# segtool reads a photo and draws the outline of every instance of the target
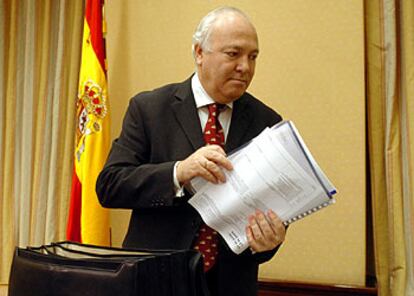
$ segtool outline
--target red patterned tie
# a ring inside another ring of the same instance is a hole
[[[198,236],[196,240],[194,248],[202,253],[204,261],[204,271],[206,272],[215,264],[218,252],[218,236],[217,232],[205,224],[202,224],[199,231]],[[204,131],[204,139],[206,144],[216,144],[224,147],[225,140],[224,136],[224,132],[218,120],[218,116],[220,112],[226,105],[216,104],[215,103],[208,105],[209,115]]]

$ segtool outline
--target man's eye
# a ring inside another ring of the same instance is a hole
[[[257,59],[258,55],[256,54],[252,55],[251,56],[250,54],[249,59],[254,61],[255,60]]]
[[[236,52],[230,51],[232,52],[226,52],[226,54],[230,57],[236,57],[238,53]]]

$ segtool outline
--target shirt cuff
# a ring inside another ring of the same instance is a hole
[[[181,187],[177,178],[177,167],[180,161],[177,161],[174,165],[173,173],[174,189],[175,193],[175,197],[179,198],[183,196],[184,196],[184,188],[182,185]]]

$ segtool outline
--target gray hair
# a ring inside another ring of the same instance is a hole
[[[209,44],[209,38],[211,34],[212,28],[216,21],[221,17],[225,15],[232,14],[237,14],[243,17],[251,23],[249,18],[244,12],[239,9],[234,7],[225,6],[221,7],[215,9],[207,14],[200,22],[192,38],[192,53],[195,58],[195,47],[198,43],[202,49],[206,51],[210,51]]]

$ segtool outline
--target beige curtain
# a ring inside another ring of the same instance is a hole
[[[74,125],[77,84],[80,56],[83,7],[83,0],[1,0],[0,5],[0,114],[0,284],[7,283],[14,246],[36,245],[64,239],[72,169],[72,155],[74,143]]]
[[[413,257],[414,223],[414,198],[413,194],[414,178],[414,0],[371,0],[365,2],[367,79],[368,141],[370,162],[374,235],[375,263],[379,292],[379,296],[390,295],[406,296],[414,294],[414,261]]]

